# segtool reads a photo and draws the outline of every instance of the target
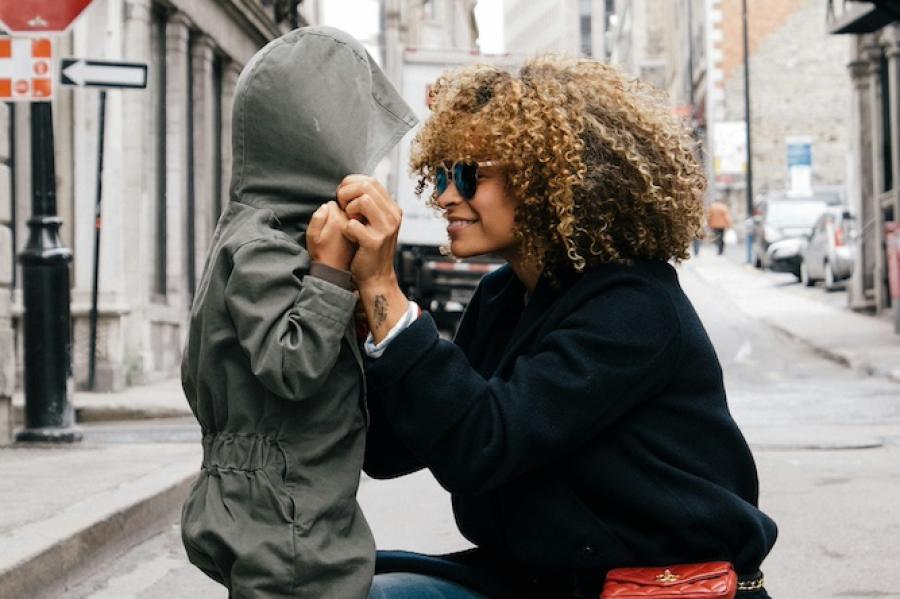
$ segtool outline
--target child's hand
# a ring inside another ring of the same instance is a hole
[[[331,201],[319,207],[311,218],[306,234],[307,249],[312,260],[337,269],[348,270],[357,248],[356,244],[348,240],[343,234],[343,230],[348,221],[347,217],[335,201]]]

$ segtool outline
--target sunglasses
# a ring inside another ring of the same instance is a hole
[[[451,182],[454,183],[461,197],[467,201],[472,199],[476,193],[477,185],[477,176],[479,167],[490,167],[496,164],[492,161],[483,161],[471,163],[462,163],[458,162],[453,164],[449,167],[441,165],[437,168],[435,176],[435,186],[438,196],[442,195],[446,190]]]

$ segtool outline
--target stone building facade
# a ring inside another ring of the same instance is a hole
[[[895,331],[900,333],[900,301],[890,298],[885,223],[900,222],[900,8],[893,4],[864,1],[848,3],[822,1],[826,25],[839,42],[849,43],[851,60],[833,65],[844,70],[844,77],[851,85],[851,102],[844,107],[844,118],[848,115],[851,133],[848,145],[850,160],[850,190],[851,205],[858,216],[860,232],[853,274],[849,288],[849,300],[853,308],[880,312],[893,306]]]
[[[506,52],[522,55],[537,54],[549,52],[603,58],[605,54],[604,34],[606,30],[606,17],[613,0],[560,0],[552,2],[536,2],[532,0],[504,0],[504,48]]]
[[[108,91],[102,196],[102,238],[100,250],[96,390],[112,390],[177,375],[189,307],[216,221],[227,199],[231,161],[231,103],[240,69],[259,48],[296,24],[314,23],[319,7],[315,1],[302,3],[295,18],[288,13],[299,3],[282,0],[94,0],[68,34],[57,39],[57,55],[148,63],[149,83],[147,90]],[[95,90],[59,88],[53,100],[58,213],[63,220],[62,243],[73,251],[72,276],[73,361],[75,384],[82,387],[87,379],[90,298],[94,236],[99,93]],[[0,108],[0,289],[0,428],[3,428],[2,398],[9,393],[16,368],[12,355],[21,353],[21,336],[13,335],[22,311],[15,254],[25,244],[31,207],[29,105],[23,103]]]
[[[710,157],[709,118],[711,80],[708,75],[710,40],[707,34],[709,27],[708,0],[619,0],[608,4],[607,29],[606,36],[607,60],[636,77],[646,81],[667,94],[673,111],[682,118],[694,133],[698,155],[711,175],[712,161]]]
[[[12,292],[14,284],[15,266],[13,260],[14,239],[13,234],[13,204],[11,200],[15,166],[12,152],[14,131],[11,127],[12,107],[5,103],[0,103],[0,446],[11,442],[13,422],[12,411],[12,395],[15,385],[15,339],[12,316]]]
[[[845,41],[829,35],[824,23],[826,7],[822,0],[755,0],[748,3],[751,124],[754,196],[788,188],[787,139],[793,136],[809,137],[812,147],[812,184],[814,189],[832,189],[842,195],[848,172],[847,147],[849,136],[846,111],[850,102],[851,86],[847,83],[844,65],[850,60],[850,47]],[[717,87],[712,111],[714,122],[744,122],[744,81],[741,0],[712,0],[715,27],[714,66]],[[717,194],[728,199],[737,222],[746,217],[745,174],[720,176],[716,178]]]
[[[478,29],[474,11],[477,0],[382,0],[383,16],[382,21],[382,59],[385,72],[394,83],[399,86],[402,79],[401,67],[403,54],[406,50],[417,48],[428,49],[477,51]]]

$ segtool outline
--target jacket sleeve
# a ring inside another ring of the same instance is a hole
[[[619,287],[592,298],[579,308],[572,311],[554,330],[546,334],[530,354],[518,357],[508,381],[497,377],[485,379],[472,368],[458,346],[440,339],[431,317],[424,315],[393,342],[383,356],[369,366],[369,383],[383,395],[385,414],[393,429],[417,457],[428,465],[440,483],[451,492],[481,494],[523,473],[539,467],[585,443],[613,425],[625,412],[662,390],[671,375],[679,345],[679,324],[668,294],[648,284]]]
[[[377,479],[393,478],[411,473],[424,468],[425,464],[412,453],[409,448],[393,429],[388,420],[385,411],[385,399],[367,375],[367,399],[370,415],[370,424],[367,434],[367,438],[364,471],[370,476]],[[472,296],[460,323],[454,342],[462,347],[466,347],[472,332],[478,321],[478,309],[482,292],[482,285],[479,285]],[[373,359],[368,364],[374,364]]]
[[[367,395],[367,403],[370,417],[366,440],[366,449],[363,469],[370,477],[378,479],[389,479],[412,473],[424,468],[425,464],[412,453],[409,448],[393,429],[387,420],[385,412],[384,399],[375,389],[369,385]]]
[[[337,360],[342,340],[353,314],[356,298],[352,292],[315,276],[305,275],[309,268],[309,256],[302,247],[291,241],[268,237],[244,244],[233,254],[233,266],[225,291],[225,303],[236,329],[240,345],[248,356],[252,372],[272,393],[288,399],[301,400],[315,394],[322,386]]]

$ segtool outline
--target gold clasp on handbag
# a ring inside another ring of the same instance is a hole
[[[673,573],[669,569],[665,569],[663,573],[656,576],[656,580],[659,582],[666,583],[673,582],[679,579],[681,577]]]

